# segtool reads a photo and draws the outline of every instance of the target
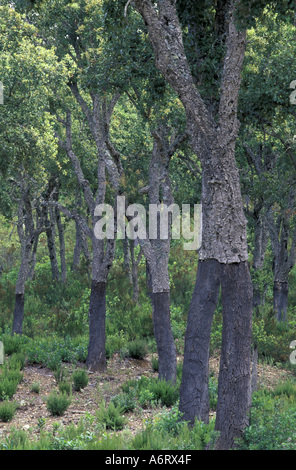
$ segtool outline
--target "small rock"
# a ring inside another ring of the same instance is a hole
[[[27,423],[26,425],[24,425],[22,429],[26,431],[27,431],[31,428],[30,427]]]

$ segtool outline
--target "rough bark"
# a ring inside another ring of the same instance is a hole
[[[56,222],[58,230],[59,242],[60,247],[59,249],[60,253],[61,271],[61,279],[62,283],[65,283],[67,279],[67,274],[66,257],[65,242],[64,233],[64,229],[61,218],[61,214],[60,210],[56,207],[55,208],[55,214]]]
[[[22,334],[23,321],[24,317],[24,305],[25,295],[26,294],[22,293],[20,294],[16,294],[15,297],[15,304],[13,318],[13,334]]]
[[[57,133],[56,135],[60,145],[66,152],[73,166],[79,186],[82,190],[91,218],[92,228],[90,228],[86,220],[77,214],[72,215],[92,241],[92,272],[91,295],[89,310],[89,340],[87,362],[89,369],[102,371],[106,369],[105,342],[106,284],[109,270],[114,259],[115,239],[98,239],[94,230],[100,217],[95,212],[96,207],[105,203],[106,185],[106,172],[108,173],[111,186],[115,194],[115,202],[118,193],[121,167],[117,154],[109,141],[109,127],[112,112],[119,96],[117,95],[111,99],[111,102],[107,103],[107,99],[103,98],[91,92],[92,108],[88,106],[80,93],[77,84],[71,84],[70,87],[86,118],[97,148],[97,194],[93,196],[89,182],[85,177],[79,159],[75,153],[72,144],[71,113],[67,109],[66,121],[56,118],[66,127],[66,140],[62,141]],[[63,208],[65,215],[69,212]]]
[[[183,371],[180,392],[180,409],[184,414],[184,418],[193,424],[196,418],[202,420],[207,423],[209,420],[209,394],[208,390],[209,382],[209,339],[211,330],[212,320],[217,304],[220,287],[220,272],[221,268],[220,263],[216,260],[207,260],[198,262],[197,276],[196,282],[189,309],[185,340]]]
[[[106,282],[97,282],[93,279],[91,286],[91,291],[89,311],[89,341],[88,354],[86,363],[89,370],[102,372],[106,370],[107,366],[105,352],[105,328],[106,306]]]
[[[290,199],[289,210],[281,213],[276,221],[271,213],[269,213],[267,219],[274,258],[274,274],[273,303],[276,317],[278,321],[286,321],[289,288],[288,279],[289,274],[295,264],[296,258],[296,234],[295,229],[291,240],[289,240],[291,235],[291,222],[288,214],[292,212],[291,210],[294,206],[295,195],[294,188]]]
[[[228,449],[235,447],[235,439],[241,437],[243,429],[248,425],[248,413],[251,402],[251,357],[252,319],[250,312],[250,305],[252,301],[252,285],[247,262],[227,264],[223,266],[221,272],[221,290],[223,310],[223,321],[221,355],[218,385],[218,397],[216,417],[216,429],[220,431],[217,449]]]
[[[55,228],[55,221],[54,212],[52,207],[50,207],[49,210],[49,218],[46,232],[48,249],[51,266],[52,279],[55,281],[58,281],[60,276],[58,264],[56,251]],[[48,207],[45,207],[45,211],[48,212]]]
[[[160,227],[160,213],[157,213],[156,228],[155,238],[140,240],[140,244],[147,261],[147,267],[146,271],[149,284],[149,294],[151,298],[153,313],[153,322],[159,362],[159,378],[174,382],[176,381],[176,374],[177,358],[175,345],[171,327],[170,314],[170,288],[168,266],[170,247],[171,221],[171,214],[168,212],[168,217],[162,227],[167,230],[166,238],[162,237],[163,233]],[[181,141],[179,137],[169,144],[167,130],[164,126],[153,132],[154,141],[153,151],[149,167],[149,183],[148,192],[150,205],[160,206],[160,201],[162,201],[167,208],[173,203],[173,199],[169,174],[169,166],[170,158]]]
[[[153,322],[155,339],[156,339],[159,362],[158,377],[167,381],[176,382],[176,351],[174,339],[171,330],[170,307],[170,292],[157,292],[152,294],[153,304]]]
[[[277,315],[277,321],[281,322],[282,321],[286,321],[287,310],[288,304],[288,298],[289,288],[288,281],[283,281],[281,282],[276,280],[274,281],[273,290],[273,306],[275,311]]]
[[[39,217],[40,211],[36,209],[36,228],[35,226],[33,216],[33,208],[30,184],[28,183],[26,175],[20,174],[20,181],[19,186],[20,190],[18,206],[18,214],[17,228],[21,250],[21,261],[15,289],[15,305],[13,317],[13,323],[12,334],[22,334],[24,313],[25,291],[25,286],[29,275],[30,267],[30,262],[32,259],[32,252],[33,248],[37,243],[40,233],[45,230],[46,226],[42,217]]]
[[[214,118],[202,99],[195,85],[185,53],[182,38],[182,30],[177,17],[175,1],[165,0],[158,2],[156,10],[151,0],[134,0],[135,7],[145,20],[154,51],[156,65],[182,101],[186,114],[188,127],[193,148],[200,158],[203,177],[202,185],[203,239],[199,255],[199,262],[208,263],[212,260],[219,264],[220,281],[224,287],[224,292],[231,292],[231,301],[223,295],[225,321],[224,350],[236,350],[239,356],[246,361],[244,365],[239,364],[232,352],[227,362],[227,355],[221,357],[221,366],[220,383],[221,391],[229,392],[229,399],[220,399],[217,413],[225,418],[225,423],[218,419],[218,428],[221,432],[220,448],[230,448],[238,431],[237,426],[245,426],[249,404],[250,386],[250,362],[245,350],[247,347],[251,352],[251,339],[248,334],[245,342],[240,345],[241,332],[228,326],[231,313],[236,315],[237,324],[250,323],[252,318],[252,293],[244,294],[241,283],[231,284],[230,275],[223,280],[222,268],[238,264],[238,271],[248,284],[249,278],[247,262],[248,254],[246,224],[240,188],[240,180],[235,158],[235,145],[238,133],[237,104],[246,43],[246,31],[238,31],[235,26],[233,12],[236,2],[229,2],[223,73],[221,81],[218,119]],[[192,380],[201,376],[199,387],[192,388],[189,380],[184,379],[180,399],[180,410],[185,412],[185,418],[192,415],[189,405],[189,400],[193,401],[195,409],[206,399],[200,398],[206,395],[208,374],[199,359],[199,343],[194,340],[197,330],[192,333],[189,320],[185,339],[186,359],[183,366],[187,375],[191,372]],[[209,326],[204,332],[202,348],[206,360],[210,338],[210,330]],[[201,308],[206,309],[209,302],[204,296],[202,301],[195,303]],[[239,411],[233,398],[235,394],[243,402]],[[240,309],[240,298],[243,294],[244,309]],[[205,283],[203,279],[199,286],[200,291],[204,289]],[[236,422],[232,419],[235,412],[239,412]],[[198,412],[206,419],[207,411]],[[236,377],[240,377],[238,381],[231,381]],[[241,388],[242,382],[246,388]]]

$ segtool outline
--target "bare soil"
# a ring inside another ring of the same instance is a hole
[[[28,430],[33,435],[38,433],[38,425],[40,419],[44,420],[44,429],[51,432],[54,422],[67,427],[70,423],[77,424],[87,412],[94,416],[103,398],[107,404],[113,396],[120,393],[122,384],[129,379],[139,378],[143,375],[150,377],[157,377],[157,373],[151,368],[151,355],[143,360],[128,358],[123,359],[115,354],[108,362],[108,370],[104,373],[89,373],[89,383],[81,392],[73,391],[71,404],[63,416],[59,417],[52,417],[46,407],[46,398],[54,389],[58,390],[58,386],[52,371],[39,365],[27,365],[23,371],[23,380],[19,385],[16,393],[13,398],[19,404],[13,419],[8,423],[0,422],[0,439],[10,432],[12,427]],[[258,365],[258,387],[272,388],[278,383],[288,377],[289,373],[276,367]],[[144,421],[160,410],[154,409],[143,410],[140,406],[128,415],[128,430],[133,434],[137,433],[143,426]],[[219,366],[219,356],[210,359],[210,369],[217,377]],[[40,383],[40,393],[34,393],[31,389],[34,383]],[[71,374],[74,365],[64,364]],[[83,363],[77,366],[83,367]]]

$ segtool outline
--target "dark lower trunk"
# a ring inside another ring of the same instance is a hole
[[[170,292],[152,293],[153,309],[153,319],[154,331],[157,347],[159,363],[159,378],[168,381],[176,382],[176,367],[177,361],[175,344],[171,328],[170,311]]]
[[[274,309],[276,313],[277,320],[280,321],[285,321],[286,319],[287,312],[288,298],[288,282],[282,282],[276,281],[274,282],[273,293],[273,299]]]
[[[251,402],[251,350],[252,328],[252,285],[247,262],[242,262],[222,266],[221,279],[223,314],[223,323],[220,367],[218,385],[218,397],[216,419],[216,428],[220,433],[217,449],[231,449],[235,444],[235,440],[241,436],[242,431],[248,424],[248,415]]]
[[[105,371],[107,367],[105,351],[105,328],[106,306],[106,282],[98,282],[93,280],[91,286],[91,292],[89,312],[89,339],[88,354],[86,363],[89,370],[94,371]]]
[[[24,293],[20,294],[16,294],[15,297],[15,303],[13,319],[13,334],[22,334],[23,323],[24,313],[24,301],[25,297]]]
[[[220,263],[215,260],[198,261],[197,278],[188,314],[188,319],[185,340],[184,358],[182,380],[180,390],[180,411],[184,413],[183,418],[194,424],[195,417],[208,423],[209,417],[209,357],[210,339],[212,319],[216,308],[220,287]]]

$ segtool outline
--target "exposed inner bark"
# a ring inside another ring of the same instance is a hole
[[[107,366],[105,351],[105,327],[106,305],[106,282],[97,282],[93,280],[91,286],[91,293],[89,311],[89,339],[88,354],[86,362],[88,369],[92,371],[106,371]]]
[[[23,321],[24,315],[24,308],[25,294],[23,293],[21,294],[16,294],[15,297],[15,303],[13,319],[13,334],[22,334]]]
[[[249,308],[252,300],[252,285],[247,262],[221,266],[221,287],[223,311],[223,322],[220,367],[218,385],[218,398],[216,420],[216,429],[220,431],[220,437],[217,445],[217,449],[228,449],[234,447],[235,439],[241,436],[242,431],[248,424],[248,412],[251,402],[251,357],[252,319]]]
[[[286,320],[288,301],[288,295],[289,291],[288,282],[283,282],[275,281],[274,283],[273,290],[273,294],[274,310],[276,311],[277,315],[277,320],[280,321],[284,321]]]
[[[217,304],[220,287],[220,264],[216,260],[198,261],[197,277],[194,290],[189,310],[185,341],[183,371],[180,392],[180,411],[184,413],[183,418],[193,424],[196,417],[206,422],[209,422],[209,396],[208,392],[209,378],[209,341],[210,337],[212,320]]]
[[[159,362],[159,369],[158,374],[159,378],[174,382],[176,381],[176,349],[174,340],[171,329],[170,310],[170,292],[158,292],[152,294],[153,304],[153,320],[154,332],[156,340]]]

